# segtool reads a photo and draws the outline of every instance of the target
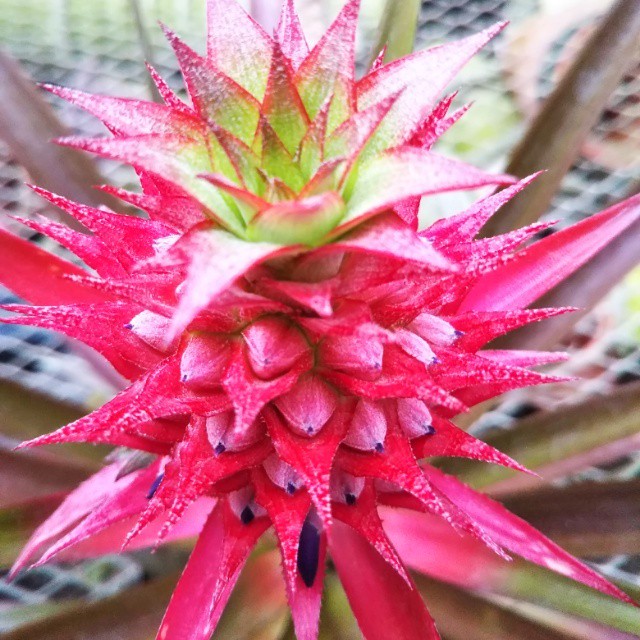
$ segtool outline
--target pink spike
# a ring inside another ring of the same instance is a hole
[[[87,304],[105,302],[114,299],[110,294],[97,291],[83,283],[66,278],[66,276],[82,276],[86,274],[85,270],[44,250],[33,244],[0,228],[0,251],[2,255],[0,262],[0,282],[8,287],[18,296],[34,304],[73,304],[78,303]]]
[[[463,391],[455,394],[465,402],[476,393],[477,386],[492,385],[496,384],[505,390],[554,382],[567,382],[570,378],[551,376],[521,368],[504,366],[494,361],[469,354],[460,355],[446,354],[440,352],[440,363],[435,365],[432,369],[432,375],[439,385],[449,391],[463,389]]]
[[[107,244],[112,254],[127,268],[131,268],[136,261],[145,259],[155,255],[155,243],[172,233],[171,229],[161,223],[130,215],[116,213],[80,204],[38,187],[32,187],[33,191],[52,204],[66,212],[98,236],[103,242]]]
[[[249,131],[254,132],[257,126],[260,112],[260,104],[252,95],[230,77],[224,74],[223,67],[213,65],[210,61],[198,55],[170,30],[163,26],[165,34],[176,54],[190,95],[193,101],[195,110],[203,120],[211,120],[240,138]],[[237,47],[238,30],[236,25],[232,32]],[[232,0],[230,4],[237,6],[236,1]],[[217,2],[228,0],[211,0]],[[244,142],[251,143],[246,138]]]
[[[388,49],[388,45],[385,44],[374,60],[369,71],[369,74],[375,73],[377,71],[385,65],[385,60]]]
[[[127,275],[121,263],[116,260],[105,243],[98,237],[72,230],[66,225],[54,222],[41,215],[39,220],[20,218],[13,218],[30,228],[51,238],[74,253],[78,257],[89,267],[95,270],[103,277],[122,277]]]
[[[535,322],[576,311],[576,308],[564,307],[547,309],[542,308],[536,309],[526,309],[518,311],[470,312],[452,318],[451,322],[460,333],[457,344],[461,349],[471,352],[476,351],[494,339],[520,327]]]
[[[167,452],[168,446],[156,440],[145,439],[145,425],[149,425],[158,417],[183,413],[185,406],[178,382],[178,366],[175,360],[169,359],[164,361],[154,370],[148,373],[107,403],[94,412],[67,425],[48,435],[44,435],[22,444],[20,448],[37,446],[62,442],[100,442],[136,448],[154,453],[163,454]]]
[[[82,518],[100,505],[112,493],[123,463],[116,463],[102,469],[80,485],[66,497],[64,501],[48,519],[36,529],[18,557],[11,571],[14,576],[22,569],[26,567],[31,558],[46,545],[52,543],[65,533]]]
[[[522,472],[536,475],[506,455],[487,444],[473,437],[447,420],[435,416],[433,421],[434,433],[424,436],[413,443],[413,449],[416,457],[421,459],[438,456],[461,457],[504,466]]]
[[[309,48],[300,21],[299,17],[295,9],[294,0],[284,0],[280,17],[275,36],[276,40],[279,44],[285,56],[290,62],[294,70],[297,70],[309,53]]]
[[[168,107],[188,114],[190,111],[189,107],[179,98],[153,66],[147,62],[146,66],[151,77],[160,95]]]
[[[381,212],[408,198],[453,190],[468,189],[491,185],[510,184],[514,181],[510,176],[488,174],[458,161],[412,147],[405,146],[394,149],[372,159],[361,168],[347,207],[347,215],[341,227],[342,231],[357,223],[362,223],[365,218]]]
[[[629,597],[594,571],[570,555],[544,536],[530,525],[508,511],[503,506],[476,492],[456,479],[430,466],[426,466],[423,470],[429,481],[478,522],[498,542],[504,547],[528,560],[624,601],[631,602]]]
[[[472,241],[489,219],[503,206],[535,180],[542,173],[536,173],[497,193],[481,200],[465,211],[457,215],[439,220],[420,234],[433,241],[436,246],[454,246]]]
[[[360,0],[349,0],[329,29],[300,66],[296,74],[296,84],[311,118],[315,118],[328,97],[343,90],[342,99],[352,103],[354,96],[355,82],[353,77],[355,62],[355,39]],[[355,104],[347,107],[350,116],[355,110]]]
[[[236,0],[207,0],[207,57],[215,67],[236,81],[260,101],[263,99],[269,70],[273,41],[264,31],[261,26],[248,15]]]
[[[41,85],[44,89],[90,113],[101,120],[111,131],[124,136],[132,136],[153,134],[163,135],[180,133],[186,135],[197,135],[203,130],[202,124],[196,117],[183,109],[178,110],[153,102],[88,94],[83,92],[52,85]]]
[[[145,345],[125,327],[136,312],[135,308],[125,303],[105,303],[90,305],[62,305],[54,307],[36,307],[17,305],[9,305],[1,307],[7,311],[20,314],[20,316],[0,319],[4,324],[21,324],[54,330],[80,340],[105,356],[119,373],[130,379],[138,376],[148,369],[155,366],[160,362],[161,355]]]
[[[640,218],[640,195],[637,195],[579,223],[545,238],[519,253],[513,261],[481,277],[460,306],[459,312],[489,310],[504,311],[527,306],[573,273]]]
[[[56,140],[61,145],[94,153],[103,157],[126,162],[138,170],[151,173],[184,189],[187,193],[200,201],[207,208],[209,217],[218,220],[223,227],[239,230],[241,226],[216,189],[202,180],[193,180],[200,174],[215,171],[208,156],[201,166],[185,163],[180,159],[186,152],[196,159],[204,148],[202,144],[177,135],[165,136],[147,135],[128,138],[118,138],[110,139],[70,137]]]
[[[380,518],[378,514],[376,496],[372,481],[367,481],[363,490],[357,498],[355,504],[335,503],[334,510],[336,519],[346,524],[356,531],[378,552],[381,557],[390,567],[394,569],[411,589],[412,583],[403,564],[396,551],[384,532]]]
[[[357,86],[358,108],[362,110],[407,87],[412,89],[402,95],[392,110],[392,114],[377,133],[373,142],[373,149],[378,150],[387,149],[408,142],[429,116],[437,97],[466,63],[474,56],[476,52],[505,27],[507,23],[499,23],[482,32],[461,40],[416,53],[388,64],[362,78]]]
[[[347,525],[336,523],[333,539],[329,542],[331,555],[359,626],[367,640],[389,640],[389,630],[393,628],[395,636],[404,640],[440,640],[435,625],[427,610],[421,596],[410,580],[409,585],[366,540]]]
[[[447,521],[455,530],[480,540],[490,549],[503,558],[509,559],[498,544],[461,509],[436,487],[431,484],[420,468],[408,442],[401,432],[393,412],[388,412],[389,428],[383,450],[376,455],[340,449],[336,461],[338,466],[351,475],[377,479],[389,482],[418,499],[425,509]]]
[[[164,183],[162,195],[138,194],[111,186],[99,186],[99,190],[112,195],[146,212],[151,219],[162,223],[175,230],[186,231],[197,224],[206,220],[202,206],[193,198],[185,192],[179,196],[170,194],[169,183]]]
[[[56,555],[58,561],[72,562],[121,552],[125,538],[135,524],[137,516],[133,516],[116,522],[98,533],[94,533],[91,537],[80,541]],[[166,536],[164,542],[182,541],[195,538],[200,533],[215,503],[214,499],[204,498],[189,506],[182,518]],[[157,519],[146,527],[144,531],[126,546],[129,550],[135,550],[153,547],[162,525],[162,519]]]
[[[307,491],[297,490],[291,495],[273,485],[262,470],[256,470],[252,476],[256,492],[256,498],[260,505],[265,508],[273,524],[280,549],[288,600],[295,626],[296,636],[299,640],[316,640],[318,632],[324,569],[324,554],[325,544],[321,545],[321,557],[318,564],[318,572],[312,586],[308,587],[304,582],[297,567],[299,544],[302,528],[310,510],[311,502]]]
[[[449,257],[466,260],[468,265],[468,272],[473,275],[486,273],[499,266],[506,264],[510,259],[512,253],[527,241],[531,239],[537,234],[553,226],[555,221],[538,223],[498,236],[475,241],[471,243],[446,248],[446,252]]]
[[[481,357],[495,361],[504,366],[519,367],[532,367],[555,363],[563,362],[569,359],[570,355],[565,352],[547,352],[516,350],[491,350],[485,349],[478,353]]]
[[[430,149],[438,138],[468,109],[468,106],[455,113],[461,113],[455,117],[446,118],[449,109],[453,101],[457,95],[457,91],[447,96],[437,104],[410,141],[410,144],[426,149]]]
[[[290,429],[271,407],[266,408],[263,413],[272,440],[279,457],[293,467],[302,478],[328,535],[332,524],[330,478],[333,461],[348,424],[348,408],[343,405],[336,410],[330,420],[316,436],[310,439],[296,434]]]
[[[65,550],[98,534],[114,524],[138,514],[146,507],[149,489],[160,472],[160,461],[157,460],[147,468],[128,475],[117,481],[112,488],[110,493],[100,505],[95,508],[76,526],[47,550],[45,554],[39,559],[38,565],[46,563]]]
[[[268,526],[267,518],[258,518],[245,525],[236,517],[226,501],[216,506],[207,521],[171,599],[157,636],[157,640],[208,640],[215,629],[233,588],[251,551]]]
[[[307,112],[294,83],[293,71],[278,44],[274,43],[268,82],[266,92],[261,110],[262,115],[266,118],[285,145],[290,153],[294,154],[306,132],[310,122]]]

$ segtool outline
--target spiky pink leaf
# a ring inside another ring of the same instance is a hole
[[[33,230],[49,237],[71,251],[89,267],[101,275],[107,277],[122,277],[127,275],[123,265],[115,258],[101,238],[73,230],[66,225],[49,220],[42,215],[37,219],[14,218],[19,222]]]
[[[372,141],[373,149],[379,150],[392,147],[408,142],[428,117],[438,96],[458,72],[485,44],[505,27],[507,23],[499,23],[482,32],[462,40],[425,50],[385,65],[359,82],[357,89],[359,109],[363,109],[407,87],[412,87],[396,103]]]
[[[80,204],[41,188],[33,186],[33,191],[52,204],[72,216],[104,242],[117,260],[129,270],[137,261],[152,257],[155,253],[155,242],[172,235],[172,229],[157,221],[153,221],[135,216],[116,213]]]
[[[377,500],[372,481],[367,481],[363,490],[357,497],[354,504],[348,504],[339,502],[334,505],[334,510],[336,518],[356,531],[374,548],[389,567],[393,568],[411,589],[413,585],[402,562],[395,549],[384,532],[380,518],[377,511]]]
[[[276,31],[275,37],[281,48],[285,56],[290,62],[294,70],[297,70],[309,53],[309,48],[304,34],[302,28],[299,17],[295,9],[294,0],[284,0],[278,25]]]
[[[426,477],[455,503],[477,521],[498,542],[506,548],[528,560],[627,602],[632,602],[629,597],[594,571],[563,550],[530,525],[508,511],[501,505],[471,489],[453,477],[447,475],[432,467],[427,466],[423,468]]]
[[[268,82],[266,92],[261,110],[262,115],[266,118],[285,145],[290,153],[295,153],[310,124],[309,118],[302,100],[294,83],[293,70],[278,44],[274,43]]]
[[[625,201],[570,227],[545,238],[519,253],[513,261],[481,277],[460,306],[459,311],[504,311],[527,306],[575,271],[632,224],[640,218],[640,196],[635,196]]]
[[[44,89],[99,118],[110,130],[119,135],[130,136],[153,134],[162,135],[180,132],[186,135],[199,133],[202,129],[202,123],[196,118],[195,114],[189,114],[184,110],[177,110],[161,104],[145,101],[96,95],[53,85],[42,85]]]
[[[324,569],[324,548],[318,563],[318,573],[311,588],[305,584],[297,566],[300,540],[303,527],[311,507],[311,499],[305,490],[296,490],[290,495],[280,488],[273,485],[264,472],[260,471],[253,474],[258,501],[266,510],[273,524],[282,556],[282,561],[288,601],[292,613],[297,639],[302,640],[316,640],[318,632]]]
[[[458,161],[412,147],[405,146],[394,149],[371,159],[361,167],[355,184],[347,204],[347,214],[342,226],[347,227],[356,222],[361,222],[363,218],[376,214],[408,198],[452,190],[477,188],[482,186],[506,184],[513,182],[511,177],[503,175],[491,175]]]
[[[163,100],[165,104],[173,109],[184,112],[189,113],[190,109],[173,91],[162,77],[152,65],[147,62],[146,66],[151,77],[157,89],[160,96]]]
[[[69,494],[58,508],[44,523],[39,526],[23,549],[13,566],[12,571],[13,575],[26,566],[32,557],[47,544],[53,542],[67,531],[81,519],[102,503],[111,493],[119,475],[122,465],[115,463],[104,468],[79,485],[76,489]]]
[[[333,522],[331,508],[330,477],[334,458],[347,428],[347,414],[346,407],[340,406],[315,437],[311,438],[300,435],[289,429],[284,421],[269,407],[263,413],[271,437],[279,457],[293,467],[303,479],[316,509],[328,533]]]
[[[112,487],[110,492],[101,503],[91,510],[85,518],[47,550],[38,561],[39,565],[46,563],[63,551],[99,533],[118,522],[141,512],[146,505],[148,492],[159,472],[161,461],[157,460],[148,467],[118,479]]]
[[[437,456],[463,457],[493,464],[497,464],[523,472],[531,473],[516,461],[487,444],[477,439],[447,420],[436,417],[433,422],[434,433],[424,436],[413,443],[414,452],[418,458],[423,458]]]
[[[249,17],[236,0],[207,0],[207,56],[212,65],[236,81],[260,101],[263,99],[266,87],[272,49],[272,41],[256,21]]]
[[[248,92],[208,60],[198,55],[170,30],[165,27],[165,33],[177,56],[190,96],[193,101],[195,110],[204,121],[212,120],[245,142],[250,143],[257,126],[260,112],[259,102]]]
[[[11,289],[18,296],[34,304],[47,305],[51,304],[100,303],[114,299],[110,294],[98,291],[78,281],[70,280],[69,276],[83,277],[87,272],[83,269],[42,249],[31,243],[0,228],[0,248],[2,255],[0,262],[0,282]]]
[[[222,381],[222,385],[227,393],[235,411],[235,428],[240,431],[247,430],[266,405],[276,398],[290,391],[295,385],[301,374],[311,367],[310,357],[302,357],[284,374],[271,380],[262,380],[254,374],[249,365],[244,351],[240,345],[236,345],[231,361]]]
[[[52,307],[36,307],[21,305],[8,305],[2,308],[21,315],[17,317],[3,318],[0,321],[7,324],[22,324],[54,330],[83,341],[107,358],[117,371],[127,378],[131,379],[138,376],[147,369],[157,365],[161,357],[159,353],[148,347],[129,330],[126,326],[138,310],[128,304],[115,302],[89,305],[60,305]]]
[[[268,526],[267,518],[258,518],[244,525],[225,502],[215,507],[199,537],[188,563],[174,592],[157,635],[157,640],[208,640],[215,629],[233,588],[251,551]]]
[[[409,586],[403,579],[374,549],[367,541],[349,527],[340,523],[335,523],[333,538],[329,543],[332,557],[344,588],[361,630],[366,640],[387,640],[390,628],[398,638],[405,640],[440,640],[434,623],[419,593],[413,584]]]
[[[149,135],[108,139],[67,137],[56,141],[61,145],[83,150],[108,158],[122,161],[132,165],[137,170],[150,173],[181,188],[200,202],[207,208],[210,217],[219,220],[222,225],[236,231],[241,231],[241,226],[234,211],[230,209],[216,188],[197,177],[200,175],[215,172],[220,168],[213,165],[204,141],[195,142],[178,135],[168,135],[162,136],[150,134]]]
[[[337,103],[342,101],[347,117],[355,110],[354,98],[355,84],[354,78],[355,48],[355,39],[360,0],[349,0],[331,26],[311,52],[302,63],[296,74],[295,81],[311,119],[316,117],[326,100],[332,96],[339,96],[329,110],[335,113],[338,108]],[[338,124],[347,118],[342,117]]]

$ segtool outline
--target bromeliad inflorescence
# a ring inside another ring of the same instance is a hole
[[[213,632],[242,566],[259,538],[272,527],[279,544],[288,596],[298,640],[316,639],[327,548],[341,576],[364,635],[369,639],[389,638],[376,603],[391,585],[413,615],[402,617],[393,638],[438,638],[435,627],[383,524],[384,510],[402,508],[413,517],[436,516],[451,526],[451,535],[472,536],[502,556],[509,550],[622,599],[620,591],[504,509],[423,461],[433,456],[462,456],[523,470],[517,463],[453,425],[452,418],[472,406],[513,388],[559,380],[528,368],[562,359],[562,354],[484,349],[492,339],[520,326],[569,310],[525,308],[596,252],[637,218],[637,202],[625,203],[517,252],[522,244],[548,225],[539,224],[494,238],[474,239],[491,215],[531,181],[492,175],[432,152],[434,141],[463,115],[438,97],[464,63],[504,26],[387,64],[379,60],[360,81],[354,78],[354,43],[359,1],[350,0],[319,44],[309,51],[291,0],[285,3],[275,38],[270,37],[232,0],[209,0],[208,50],[202,58],[166,28],[180,64],[191,103],[186,105],[150,67],[164,104],[94,96],[49,85],[48,90],[99,117],[114,135],[107,139],[63,139],[61,143],[134,165],[143,193],[104,188],[149,215],[136,217],[84,206],[37,188],[37,192],[78,220],[90,234],[43,219],[22,221],[72,250],[88,267],[83,269],[3,233],[3,245],[17,247],[33,266],[33,278],[5,283],[36,306],[12,305],[10,321],[54,329],[80,339],[104,355],[131,385],[96,412],[24,446],[69,442],[106,443],[147,453],[126,453],[79,487],[35,533],[15,567],[25,567],[32,559],[75,558],[100,550],[145,546],[201,534],[161,626],[160,639],[206,639]],[[461,213],[418,231],[418,211],[423,195],[492,185],[507,187]],[[349,573],[353,559],[374,552],[382,559],[377,582],[362,584]]]

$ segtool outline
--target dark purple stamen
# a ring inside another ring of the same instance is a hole
[[[454,333],[455,336],[457,337],[461,337],[465,334],[464,332],[459,330],[455,330]]]
[[[255,515],[251,507],[247,505],[243,510],[240,515],[241,522],[245,525],[249,524],[255,519]]]
[[[221,442],[216,445],[214,452],[216,455],[220,455],[226,451],[226,449],[225,445]]]
[[[124,325],[124,328],[130,330],[133,328],[133,324],[129,323],[128,323]]]
[[[187,374],[183,374],[181,377],[181,382],[186,382],[188,378],[188,376]]]
[[[383,453],[384,451],[384,447],[383,443],[379,442],[377,442],[374,447],[374,450],[378,453]]]
[[[295,492],[296,491],[296,487],[292,482],[288,482],[287,486],[286,487],[286,491],[289,495],[293,495]]]
[[[158,488],[164,477],[164,473],[161,473],[154,481],[151,486],[147,494],[146,498],[150,500],[151,499],[152,499],[157,491]]]
[[[345,493],[344,498],[345,496],[345,501],[347,505],[352,506],[354,505],[356,501],[356,497],[354,494],[350,493]]]
[[[427,435],[433,435],[437,432],[432,424],[427,424],[423,426],[424,434]]]
[[[297,561],[297,569],[305,585],[309,588],[313,586],[318,570],[320,551],[320,534],[317,528],[307,519],[304,523],[301,532],[298,550]]]

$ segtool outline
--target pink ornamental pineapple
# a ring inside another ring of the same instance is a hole
[[[514,388],[560,380],[528,368],[562,359],[562,354],[484,349],[492,338],[570,309],[525,309],[631,225],[640,215],[640,200],[635,198],[519,251],[521,245],[547,224],[539,224],[494,238],[474,240],[490,216],[531,181],[492,175],[430,151],[433,144],[463,113],[448,113],[452,98],[437,98],[456,73],[504,24],[455,43],[420,52],[386,65],[379,61],[361,81],[354,78],[354,43],[359,1],[350,0],[321,41],[310,52],[291,1],[285,2],[277,31],[272,39],[231,0],[209,0],[208,51],[202,58],[170,31],[165,32],[178,57],[192,104],[184,104],[150,67],[164,104],[95,96],[56,87],[46,88],[100,118],[114,135],[106,139],[63,138],[60,143],[132,164],[140,176],[142,194],[104,188],[149,214],[145,219],[84,206],[37,188],[37,192],[78,220],[90,233],[82,233],[44,219],[22,221],[72,250],[88,267],[80,268],[1,231],[0,279],[31,304],[4,307],[17,315],[3,321],[55,329],[87,343],[102,354],[131,384],[94,413],[23,446],[70,442],[106,443],[148,454],[124,454],[77,488],[35,533],[14,567],[150,545],[200,534],[157,636],[164,640],[206,640],[214,630],[245,561],[261,536],[272,527],[280,548],[286,589],[298,640],[317,638],[325,559],[329,551],[365,638],[438,639],[436,628],[402,561],[421,569],[417,530],[447,530],[450,537],[467,536],[508,560],[508,551],[626,601],[623,593],[505,509],[427,464],[431,456],[460,456],[526,471],[519,464],[456,427],[451,419],[476,404]],[[492,185],[507,187],[462,213],[418,231],[420,197],[430,194]]]

